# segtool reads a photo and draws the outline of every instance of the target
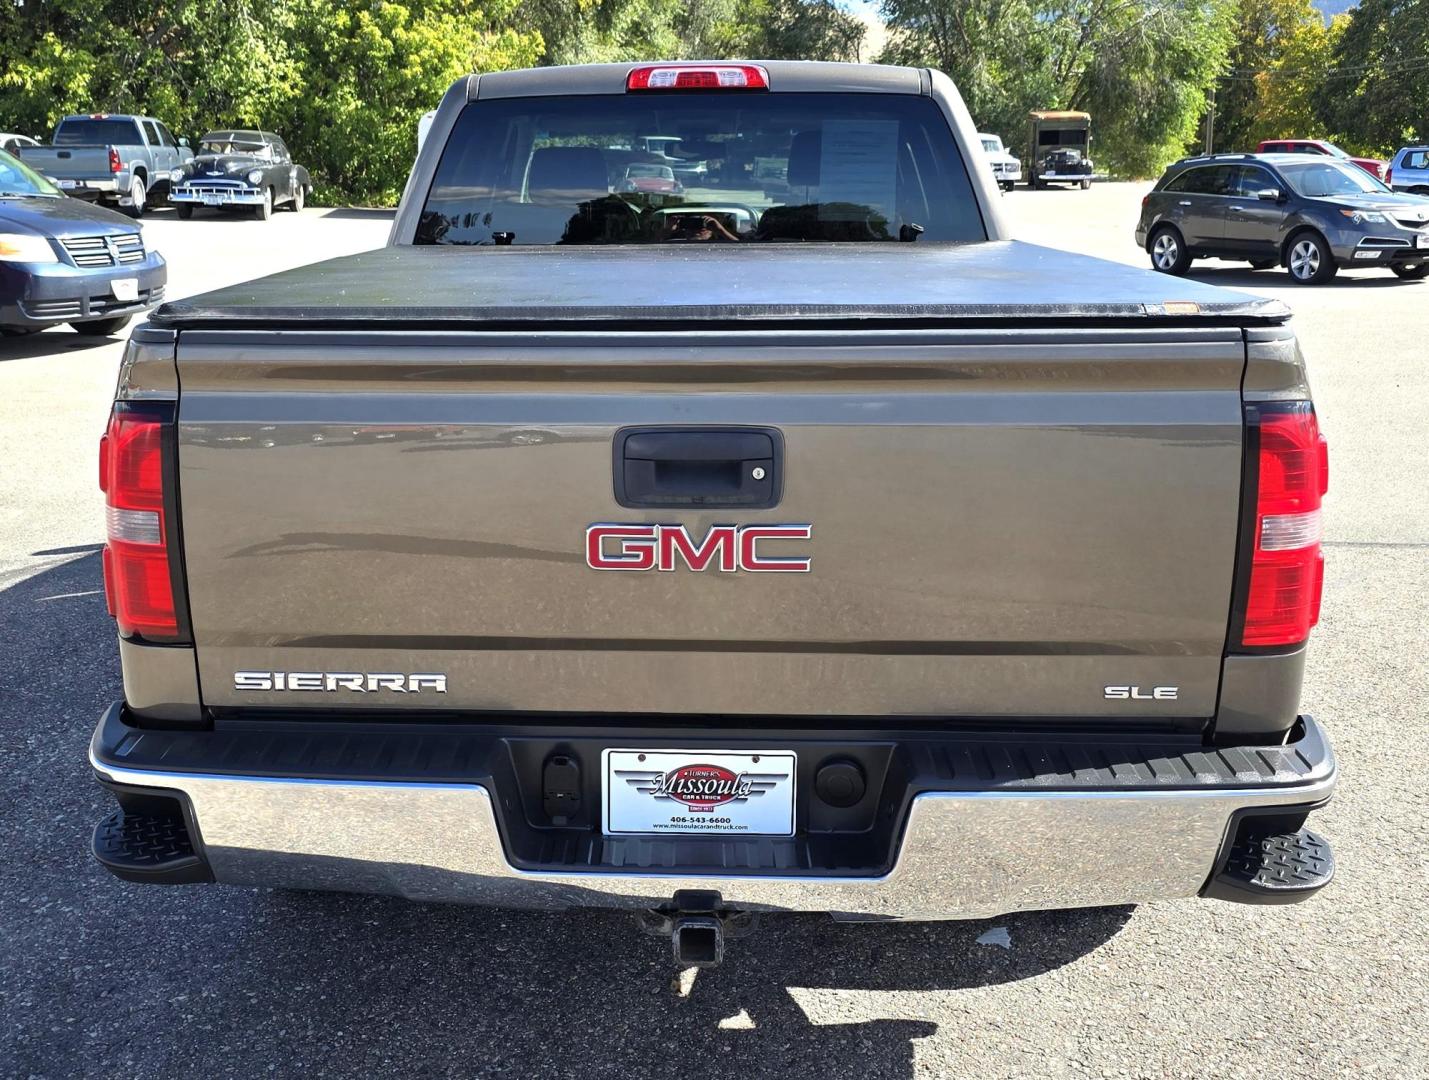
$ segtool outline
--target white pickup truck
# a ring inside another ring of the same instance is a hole
[[[1021,161],[1006,150],[1002,140],[998,135],[989,133],[978,133],[977,137],[991,167],[994,178],[1000,189],[1006,192],[1011,192],[1022,177]]]

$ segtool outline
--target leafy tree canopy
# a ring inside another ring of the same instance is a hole
[[[1010,145],[1027,152],[1028,112],[1035,109],[1077,108],[1093,116],[1093,155],[1099,167],[1132,176],[1152,174],[1179,155],[1203,114],[1207,93],[1230,48],[1233,35],[1233,0],[884,0],[883,12],[891,34],[883,56],[888,62],[930,64],[948,73],[960,88],[980,128],[999,132]]]
[[[1429,0],[1360,0],[1334,44],[1331,69],[1316,90],[1315,98],[1320,117],[1331,130],[1342,133],[1347,148],[1387,155],[1405,143],[1429,141]]]
[[[1265,139],[1315,136],[1322,131],[1315,98],[1329,71],[1335,43],[1349,20],[1342,15],[1328,25],[1311,0],[1239,0],[1236,11],[1235,42],[1217,87],[1214,148],[1219,151],[1249,151]]]
[[[46,136],[59,116],[78,111],[151,112],[192,138],[211,128],[250,124],[279,131],[314,173],[321,198],[381,202],[396,200],[412,158],[416,121],[460,74],[539,64],[669,58],[752,57],[852,60],[867,58],[863,23],[837,0],[146,0],[0,0],[0,129]],[[1120,175],[1152,175],[1197,139],[1210,88],[1217,90],[1217,148],[1247,148],[1264,138],[1294,134],[1330,136],[1351,149],[1386,153],[1407,140],[1429,140],[1429,0],[1365,0],[1327,26],[1309,0],[882,0],[888,38],[881,61],[941,67],[958,83],[978,124],[1026,152],[1027,112],[1039,108],[1082,108],[1092,113],[1097,165]]]

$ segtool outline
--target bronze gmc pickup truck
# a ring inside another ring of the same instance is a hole
[[[1260,904],[1300,900],[1330,881],[1332,854],[1304,821],[1330,798],[1337,771],[1324,731],[1297,707],[1307,639],[1318,616],[1326,461],[1299,349],[1280,303],[1012,241],[966,107],[938,71],[775,62],[589,66],[470,76],[448,92],[412,173],[387,247],[165,305],[131,337],[101,458],[108,508],[107,584],[126,688],[95,731],[90,763],[119,806],[96,830],[95,855],[127,880],[353,890],[512,907],[627,907],[670,936],[681,963],[717,963],[725,936],[764,910],[814,910],[843,919],[952,918],[1199,895]]]

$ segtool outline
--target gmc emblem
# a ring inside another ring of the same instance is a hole
[[[586,534],[586,562],[592,569],[623,571],[674,571],[678,561],[697,573],[712,568],[720,571],[777,572],[805,573],[810,571],[811,556],[767,553],[771,542],[812,539],[811,524],[748,525],[713,525],[698,544],[683,525],[599,523],[588,526]]]

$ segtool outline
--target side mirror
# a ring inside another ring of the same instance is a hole
[[[177,140],[178,146],[185,148],[190,148],[190,144],[189,140],[185,137],[181,137]]]
[[[1262,201],[1279,202],[1283,199],[1283,194],[1279,189],[1273,188],[1259,189],[1256,193],[1257,199]]]

